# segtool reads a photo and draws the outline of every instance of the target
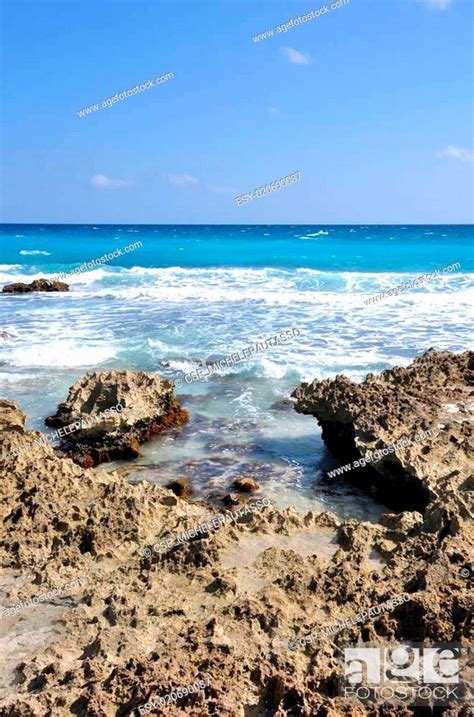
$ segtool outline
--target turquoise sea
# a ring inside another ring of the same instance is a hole
[[[28,414],[30,427],[45,430],[43,421],[67,395],[67,388],[83,374],[96,369],[119,368],[152,371],[183,382],[177,393],[192,415],[189,425],[176,434],[158,437],[144,448],[142,476],[163,483],[175,476],[188,477],[197,495],[212,495],[228,490],[234,476],[253,475],[262,485],[267,496],[281,506],[293,505],[299,510],[327,508],[341,515],[373,518],[379,509],[370,499],[341,483],[320,483],[323,471],[337,465],[324,449],[315,419],[297,415],[285,401],[299,382],[344,373],[357,380],[395,364],[405,365],[429,347],[459,351],[468,348],[472,329],[474,250],[473,226],[89,226],[0,225],[0,284],[56,275],[139,241],[141,246],[109,262],[66,279],[71,286],[70,293],[0,296],[0,358],[0,397],[16,400]],[[292,342],[270,348],[247,361],[215,371],[203,380],[187,384],[183,376],[207,361],[216,361],[293,327],[302,332]],[[364,300],[415,276],[454,264],[461,266],[408,291],[366,306]]]

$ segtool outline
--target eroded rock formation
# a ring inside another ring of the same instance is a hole
[[[142,372],[112,370],[88,373],[70,388],[66,401],[59,404],[57,413],[45,420],[47,426],[68,428],[69,432],[60,449],[84,467],[91,467],[110,460],[134,458],[140,455],[140,444],[147,440],[153,435],[184,424],[188,417],[187,411],[180,406],[173,392],[173,385],[171,381],[161,379],[157,374]]]
[[[339,695],[344,647],[412,642],[429,643],[442,640],[467,646],[470,634],[471,596],[469,570],[474,542],[467,481],[445,480],[439,497],[430,485],[430,498],[424,512],[386,513],[378,524],[338,519],[329,512],[301,515],[292,509],[280,511],[270,507],[228,521],[204,533],[194,529],[221,514],[215,507],[178,498],[170,491],[145,482],[130,484],[123,476],[81,468],[46,445],[0,462],[0,572],[3,608],[13,606],[81,577],[81,586],[68,593],[0,619],[0,628],[9,647],[0,669],[0,717],[70,717],[126,717],[151,697],[157,698],[208,676],[210,686],[181,698],[166,714],[233,717],[268,714],[277,717],[409,717],[414,711],[403,705],[351,703]],[[23,432],[24,415],[12,401],[0,404],[0,445],[35,440],[36,432]],[[353,616],[405,593],[407,598],[388,612],[351,624]],[[465,444],[452,442],[451,471],[464,469]],[[465,702],[447,707],[442,717],[470,717],[470,705]],[[309,634],[320,635],[312,642],[299,639]],[[466,407],[458,394],[460,416]],[[54,609],[54,634],[47,629],[51,622]],[[65,421],[71,418],[69,411],[61,410]],[[453,361],[462,368],[464,356]],[[76,410],[82,402],[70,399]],[[348,626],[331,631],[346,620]]]
[[[376,495],[381,501],[400,509],[424,510],[432,498],[442,498],[450,490],[462,491],[472,472],[474,449],[472,439],[472,415],[474,404],[474,355],[470,351],[458,355],[447,352],[437,352],[431,349],[406,368],[397,367],[383,372],[379,376],[370,374],[359,385],[344,376],[303,384],[292,394],[297,400],[295,408],[298,412],[315,416],[322,428],[322,436],[330,451],[344,462],[355,461],[377,451],[388,451],[388,455],[380,455],[368,465],[345,473],[343,478],[353,479]],[[411,445],[404,445],[404,439],[411,439]],[[431,433],[416,440],[424,431]]]
[[[14,432],[22,434],[24,431],[24,427],[26,420],[26,415],[21,410],[15,402],[2,399],[0,399],[0,433]]]

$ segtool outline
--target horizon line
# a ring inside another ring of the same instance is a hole
[[[231,227],[248,226],[263,227],[292,226],[331,227],[359,226],[378,227],[429,226],[474,226],[474,221],[472,222],[436,223],[422,222],[412,223],[408,222],[394,223],[372,223],[368,222],[356,223],[278,223],[271,224],[267,223],[260,224],[246,223],[164,223],[110,222],[106,223],[94,222],[0,222],[0,227],[9,225],[22,226],[82,226],[87,227],[92,226],[141,226],[166,227],[173,226],[206,227],[216,227],[227,226]]]

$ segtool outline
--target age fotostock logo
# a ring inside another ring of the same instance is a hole
[[[460,659],[467,654],[467,649],[451,643],[445,643],[427,647],[423,646],[399,645],[392,647],[365,647],[345,648],[344,653],[344,679],[341,696],[366,701],[402,702],[406,704],[446,704],[450,702],[464,700],[466,691],[465,686],[460,681]]]

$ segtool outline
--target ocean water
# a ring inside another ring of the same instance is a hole
[[[8,334],[0,340],[0,397],[16,400],[28,414],[28,426],[45,430],[43,421],[66,396],[68,387],[89,370],[121,367],[155,372],[183,383],[176,392],[192,416],[188,425],[180,432],[158,437],[145,446],[137,475],[163,484],[173,477],[188,477],[197,497],[227,493],[235,476],[253,475],[269,498],[281,506],[294,505],[298,510],[329,509],[339,514],[374,519],[382,507],[343,482],[321,483],[322,473],[337,464],[325,450],[315,419],[297,415],[286,399],[301,381],[344,373],[356,380],[394,365],[405,365],[428,348],[467,350],[472,329],[474,251],[472,226],[89,226],[0,225],[0,284],[50,277],[139,241],[141,246],[105,264],[65,279],[72,287],[68,294],[0,295],[0,330]],[[269,348],[248,360],[212,373],[209,378],[187,383],[188,372],[294,327],[301,333],[290,342]],[[364,300],[417,275],[457,263],[461,266],[413,289],[366,306]]]

